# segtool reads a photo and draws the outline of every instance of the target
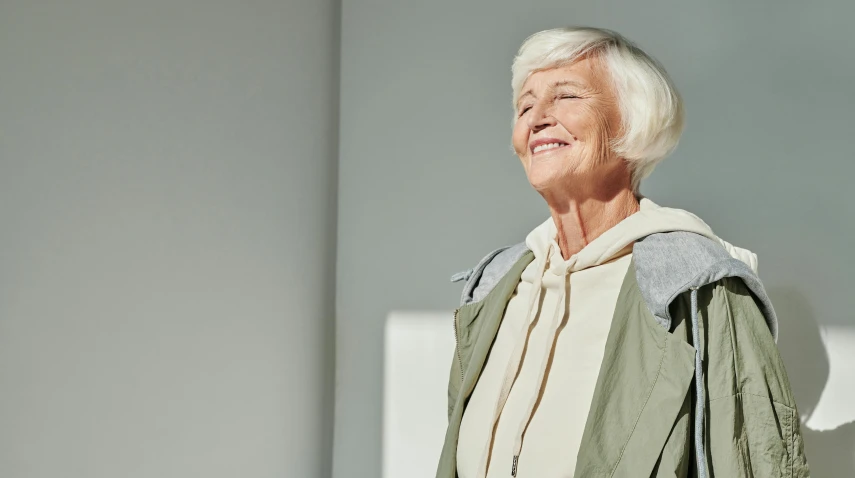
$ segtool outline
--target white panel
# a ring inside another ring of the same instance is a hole
[[[387,319],[385,335],[385,353],[383,427],[383,478],[433,478],[443,442],[447,424],[447,386],[452,357],[455,346],[451,312],[391,312]]]
[[[818,431],[832,430],[848,423],[855,422],[855,409],[852,405],[855,401],[855,374],[852,370],[855,359],[855,327],[835,326],[822,326],[822,339],[828,355],[829,365],[829,374],[828,379],[816,408],[805,424],[811,429]]]

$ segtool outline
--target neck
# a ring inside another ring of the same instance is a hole
[[[639,202],[630,188],[626,187],[605,195],[601,190],[599,194],[569,195],[544,195],[550,208],[552,217],[557,229],[557,239],[562,255],[565,260],[575,254],[600,235],[640,209]]]

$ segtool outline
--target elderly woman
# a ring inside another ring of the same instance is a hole
[[[549,205],[550,217],[530,232],[523,243],[491,252],[476,267],[452,278],[465,281],[461,307],[455,311],[455,349],[448,390],[449,425],[437,472],[437,478],[516,477],[520,478],[709,476],[732,477],[806,477],[809,473],[801,438],[799,416],[783,364],[776,347],[777,321],[773,307],[756,273],[756,255],[719,239],[702,219],[684,210],[659,206],[639,193],[639,184],[677,144],[683,125],[682,101],[662,66],[614,31],[589,28],[566,28],[538,32],[523,43],[512,67],[515,123],[511,140],[529,181]]]

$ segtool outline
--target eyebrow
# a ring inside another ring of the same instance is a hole
[[[561,86],[574,86],[580,88],[584,88],[584,85],[578,81],[565,79],[566,80],[559,80],[549,85],[549,89],[553,90]],[[522,99],[527,96],[535,96],[532,89],[528,89],[520,95],[515,106],[519,109],[519,105]]]

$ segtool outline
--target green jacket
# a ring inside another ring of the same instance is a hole
[[[636,242],[633,257],[620,291],[575,468],[575,477],[809,477],[809,470],[803,447],[798,411],[776,343],[777,324],[771,304],[755,274],[712,241],[687,232],[655,234]],[[462,307],[455,311],[456,346],[448,387],[448,427],[436,477],[456,478],[457,439],[463,414],[485,363],[507,305],[526,266],[533,260],[532,252],[519,245],[504,252],[506,265],[490,270],[490,265],[503,250],[486,257],[474,272],[470,270]],[[695,338],[693,323],[698,323]]]

